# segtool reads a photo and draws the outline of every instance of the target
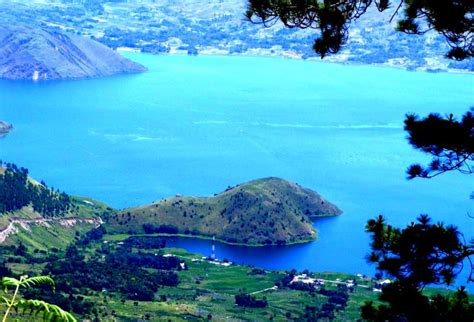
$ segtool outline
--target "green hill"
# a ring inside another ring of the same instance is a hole
[[[127,209],[109,217],[107,224],[107,231],[113,233],[160,233],[181,234],[211,237],[214,236],[219,240],[226,242],[253,245],[296,243],[316,239],[316,232],[312,225],[312,220],[319,217],[339,215],[341,210],[321,197],[318,193],[295,184],[278,178],[265,178],[238,185],[212,197],[177,197],[165,199],[150,205]]]

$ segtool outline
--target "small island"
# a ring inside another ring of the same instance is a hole
[[[191,236],[202,238],[212,238],[225,243],[254,246],[273,245],[282,245],[306,242],[316,239],[317,235],[312,221],[320,217],[340,215],[342,211],[315,192],[291,182],[278,178],[271,177],[252,181],[229,188],[222,192],[211,197],[186,197],[178,196],[161,200],[153,204],[124,210],[112,215],[106,222],[106,228],[109,233],[120,233]]]
[[[4,121],[0,120],[0,137],[3,137],[9,133],[13,128],[14,127],[10,124]]]

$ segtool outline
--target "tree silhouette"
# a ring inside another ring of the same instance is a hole
[[[315,40],[313,48],[322,58],[328,54],[336,54],[347,41],[349,34],[349,29],[352,22],[362,17],[372,5],[380,12],[384,11],[394,6],[394,11],[389,23],[397,16],[400,15],[396,30],[410,34],[423,34],[433,29],[443,35],[451,48],[446,56],[453,59],[460,60],[474,56],[473,39],[474,4],[472,0],[445,1],[435,0],[416,1],[410,0],[391,1],[387,0],[351,0],[345,1],[331,0],[249,0],[246,15],[247,19],[254,23],[261,23],[268,27],[280,20],[285,26],[292,28],[311,28],[319,30],[319,37]]]
[[[411,165],[407,172],[410,180],[416,177],[431,178],[449,171],[456,170],[464,174],[472,174],[474,170],[472,163],[474,159],[474,108],[470,108],[472,109],[464,115],[460,121],[457,121],[452,114],[445,118],[437,114],[431,114],[427,117],[421,120],[415,115],[407,115],[405,122],[405,129],[409,134],[409,141],[413,147],[419,150],[432,155],[434,160],[425,168],[418,164]]]
[[[389,304],[389,306],[383,304],[376,307],[372,302],[366,303],[362,308],[362,317],[367,320],[374,321],[474,321],[474,307],[470,305],[468,295],[463,287],[451,295],[436,295],[430,298],[422,294],[425,287],[429,285],[451,284],[456,276],[461,272],[465,259],[472,265],[468,257],[474,254],[474,244],[465,245],[461,233],[454,227],[441,224],[431,224],[428,215],[420,215],[416,223],[412,223],[402,230],[387,224],[382,216],[368,222],[366,229],[371,235],[371,245],[372,251],[368,257],[369,261],[377,264],[378,271],[395,279],[393,282],[383,287],[380,300]],[[468,279],[472,281],[472,272]]]

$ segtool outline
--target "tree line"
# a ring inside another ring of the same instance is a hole
[[[45,216],[51,217],[62,216],[73,207],[71,199],[66,193],[48,187],[44,182],[40,183],[36,183],[29,179],[27,169],[16,165],[12,163],[4,163],[0,160],[0,166],[5,170],[0,176],[0,214],[19,210],[27,206],[32,206],[33,210]]]

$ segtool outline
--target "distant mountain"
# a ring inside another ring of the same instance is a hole
[[[220,240],[231,243],[237,243],[253,245],[276,244],[285,244],[311,240],[316,238],[316,233],[313,227],[311,220],[319,217],[339,215],[341,210],[321,197],[318,193],[295,184],[278,178],[266,178],[253,181],[230,188],[212,197],[178,197],[166,199],[150,205],[127,209],[110,217],[107,222],[107,231],[113,233],[175,233],[215,237]]]
[[[9,24],[0,22],[0,78],[16,80],[47,80],[78,79],[113,75],[123,73],[137,73],[146,71],[146,68],[139,64],[133,62],[107,47],[93,40],[75,35],[50,30],[45,28],[28,26],[20,24]]]

